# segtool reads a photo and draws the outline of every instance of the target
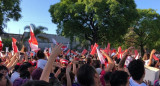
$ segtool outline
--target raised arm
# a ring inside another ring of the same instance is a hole
[[[103,51],[101,51],[104,56],[106,56],[107,59],[109,64],[106,70],[104,71],[108,72],[112,70],[114,66],[114,61]]]
[[[67,86],[72,86],[70,75],[71,68],[71,64],[68,64],[67,68],[66,69],[66,74],[67,82]]]
[[[18,58],[19,54],[20,53],[16,53],[11,59],[10,63],[5,67],[10,68],[16,59],[17,56]]]
[[[40,80],[45,80],[43,81],[49,82],[49,77],[53,64],[53,63],[58,55],[61,53],[61,47],[63,46],[61,43],[60,45],[56,45],[52,50],[52,52],[49,58],[47,63],[44,68],[42,74],[40,78]]]
[[[76,76],[77,72],[76,64],[79,62],[74,59],[72,62],[73,64],[73,72]]]
[[[152,62],[153,55],[156,51],[154,48],[151,52],[149,60],[149,64],[148,62],[147,66],[151,66]]]
[[[123,70],[125,62],[127,58],[128,53],[129,55],[129,50],[130,52],[133,48],[134,47],[129,47],[125,53],[124,53],[122,58],[118,65],[118,70]]]

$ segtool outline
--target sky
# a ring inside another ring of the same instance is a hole
[[[37,26],[44,26],[48,28],[48,31],[45,31],[46,33],[51,34],[56,34],[57,25],[53,23],[52,24],[52,19],[50,14],[48,10],[49,10],[51,4],[52,5],[56,3],[60,2],[60,0],[21,0],[21,4],[20,5],[22,12],[21,11],[22,18],[18,21],[14,21],[12,20],[7,23],[7,27],[4,30],[6,31],[4,32],[19,34],[19,33],[22,34],[24,33],[24,28],[26,25],[35,24]],[[142,9],[148,9],[150,8],[155,9],[160,15],[160,5],[159,7],[160,0],[135,0],[135,2],[137,6],[137,8]]]

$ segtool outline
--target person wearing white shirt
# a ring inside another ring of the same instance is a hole
[[[130,86],[147,86],[143,81],[145,75],[145,71],[144,64],[142,60],[134,60],[132,61],[131,61],[128,67],[129,72],[131,76],[131,79],[130,77],[129,82]]]
[[[11,76],[10,80],[12,84],[17,78],[20,78],[20,74],[19,73],[15,71]]]
[[[39,50],[37,53],[38,60],[37,63],[37,68],[40,67],[38,68],[44,69],[45,66],[47,62],[47,60],[45,60],[45,55],[43,51]]]

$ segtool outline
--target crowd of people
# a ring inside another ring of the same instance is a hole
[[[93,55],[89,55],[89,52],[84,55],[79,54],[77,55],[67,55],[63,53],[61,48],[64,44],[58,44],[60,45],[55,45],[52,49],[50,53],[49,54],[49,50],[45,50],[45,52],[41,50],[38,51],[33,54],[29,54],[27,49],[25,48],[20,52],[14,53],[1,51],[0,64],[0,86],[149,86],[151,85],[149,81],[145,82],[144,83],[145,69],[145,65],[154,67],[159,68],[160,64],[158,59],[158,61],[154,61],[153,58],[153,53],[154,55],[156,51],[157,50],[153,49],[150,54],[149,53],[145,53],[143,57],[136,59],[132,57],[131,52],[135,49],[132,47],[129,48],[123,53],[122,58],[117,58],[118,52],[114,54],[108,54],[104,51],[102,50],[100,51],[103,55],[105,58],[105,64],[102,64],[100,60],[99,59],[97,54]],[[159,80],[155,81],[154,86],[159,86]],[[129,62],[125,62],[129,58]]]

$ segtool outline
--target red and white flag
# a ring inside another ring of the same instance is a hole
[[[88,51],[85,49],[84,49],[81,54],[82,55],[86,54]]]
[[[119,47],[118,50],[118,58],[122,59],[123,52],[122,51],[121,47]]]
[[[64,59],[61,59],[60,62],[62,64],[68,64],[68,60]]]
[[[93,55],[96,53],[96,50],[98,46],[99,45],[95,43],[92,49],[90,54]]]
[[[79,55],[77,53],[72,50],[71,49],[71,53],[75,55]]]
[[[101,63],[101,64],[105,64],[105,60],[103,56],[99,50],[99,49],[96,48],[97,50],[98,57]]]
[[[64,44],[61,49],[64,51],[66,51],[67,50],[69,46],[69,41],[66,47]],[[59,45],[59,43],[53,38],[52,37],[52,41],[54,45]]]
[[[15,54],[16,53],[18,52],[18,48],[16,44],[17,40],[16,39],[12,37],[12,48]]]
[[[2,51],[3,46],[1,36],[0,39],[0,51]]]
[[[68,46],[63,45],[62,48],[63,51],[66,51],[69,47],[69,41],[67,45]]]
[[[38,48],[38,43],[33,31],[32,27],[30,25],[30,36],[29,43],[31,48],[31,52],[32,51],[40,50]]]
[[[66,53],[65,55],[68,55],[69,51],[70,53],[70,48]]]
[[[110,49],[110,43],[108,43],[107,48],[106,47],[105,51],[109,56],[111,52]]]
[[[139,54],[137,50],[135,50],[135,58],[136,60],[139,59]]]

